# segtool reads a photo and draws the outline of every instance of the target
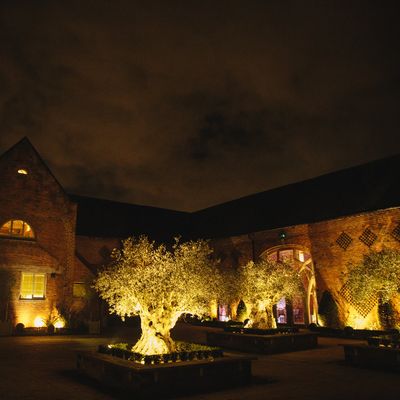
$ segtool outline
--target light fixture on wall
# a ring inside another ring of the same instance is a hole
[[[28,171],[25,169],[18,169],[18,174],[24,175],[28,175]]]
[[[280,240],[284,241],[286,238],[286,233],[283,231],[281,231],[279,235]]]

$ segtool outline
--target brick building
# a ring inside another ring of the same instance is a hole
[[[385,248],[400,249],[400,155],[243,198],[193,213],[186,213],[152,207],[140,206],[67,194],[26,137],[0,157],[0,179],[2,190],[0,197],[0,271],[1,275],[0,320],[10,320],[14,326],[20,322],[27,326],[39,325],[56,319],[59,313],[76,324],[99,319],[101,311],[97,297],[91,293],[90,285],[97,268],[108,262],[111,250],[119,245],[120,240],[131,235],[145,234],[158,241],[167,241],[178,234],[186,238],[209,237],[216,253],[226,268],[233,268],[250,260],[265,258],[290,261],[301,273],[306,295],[302,297],[282,300],[276,306],[276,318],[279,323],[307,324],[318,320],[318,304],[329,298],[337,308],[339,324],[357,327],[379,327],[378,304],[376,298],[363,305],[355,304],[347,291],[345,274],[350,264],[360,261],[365,254]],[[235,317],[236,304],[222,305],[214,313],[222,319]]]

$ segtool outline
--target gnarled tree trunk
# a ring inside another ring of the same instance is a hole
[[[249,317],[252,322],[252,327],[259,329],[269,329],[277,327],[275,319],[273,313],[273,308],[271,304],[271,306],[267,305],[262,307],[258,306],[253,306],[250,313]]]
[[[145,355],[162,354],[170,353],[175,351],[175,344],[170,335],[170,332],[177,321],[169,315],[164,313],[160,315],[146,315],[140,314],[142,334],[137,343],[133,346],[132,351]]]

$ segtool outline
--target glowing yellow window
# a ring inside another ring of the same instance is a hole
[[[297,250],[295,252],[295,256],[298,261],[303,262],[305,261],[304,252],[305,251]]]
[[[18,238],[31,239],[35,237],[34,233],[30,225],[24,221],[20,220],[9,220],[0,227],[0,236],[5,236]]]
[[[22,273],[21,288],[20,299],[43,299],[45,296],[45,292],[46,274]]]

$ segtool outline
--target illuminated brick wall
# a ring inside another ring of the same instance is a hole
[[[325,290],[329,290],[337,303],[339,308],[339,316],[342,324],[358,327],[375,327],[379,324],[376,303],[370,310],[365,318],[356,311],[342,289],[346,281],[345,274],[348,270],[349,264],[361,261],[364,255],[371,251],[379,251],[385,248],[400,249],[400,243],[398,234],[400,221],[400,207],[385,210],[366,213],[317,223],[300,225],[259,232],[227,238],[216,239],[212,241],[216,256],[220,259],[224,268],[245,264],[247,261],[258,258],[265,252],[274,247],[285,245],[299,245],[310,251],[314,264],[317,283],[317,291],[319,299]],[[284,231],[285,239],[280,237]]]
[[[11,294],[10,312],[14,323],[22,322],[27,326],[32,326],[34,320],[38,315],[46,319],[54,307],[70,299],[72,274],[74,265],[76,205],[72,203],[35,151],[27,141],[21,141],[0,158],[0,185],[1,189],[0,204],[0,225],[11,219],[25,221],[33,228],[35,235],[35,240],[30,241],[13,238],[0,237],[0,268],[5,268],[13,272],[15,284]],[[46,273],[46,287],[45,300],[20,300],[21,275],[23,272],[38,273]],[[21,168],[26,170],[28,174],[20,174],[16,171]]]

